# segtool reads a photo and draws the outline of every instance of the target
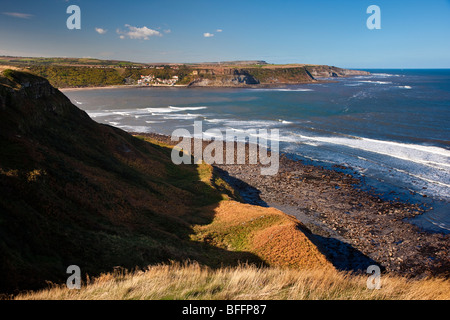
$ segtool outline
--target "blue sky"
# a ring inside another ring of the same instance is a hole
[[[266,1],[262,0],[218,1],[132,1],[54,0],[26,1],[0,0],[0,55],[63,57],[91,57],[103,59],[116,59],[140,62],[194,62],[240,60],[265,60],[270,63],[301,63],[324,64],[354,68],[450,68],[450,0],[416,1],[371,0],[337,1]],[[78,5],[81,10],[81,30],[69,30],[66,26],[67,15],[66,10],[69,5]],[[365,26],[370,14],[366,14],[367,7],[373,4],[381,8],[381,30],[370,30]]]

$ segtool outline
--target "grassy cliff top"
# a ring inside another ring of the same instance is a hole
[[[234,267],[225,267],[214,269],[194,263],[171,263],[151,266],[142,271],[130,272],[122,270],[104,274],[91,280],[89,284],[84,284],[80,290],[70,290],[63,286],[57,286],[41,291],[24,293],[15,298],[19,300],[146,300],[307,300],[450,300],[450,281],[435,278],[415,280],[387,275],[382,276],[380,290],[367,290],[367,275],[352,275],[348,273],[319,269],[311,270],[274,267],[260,268],[250,265],[242,265]]]
[[[127,268],[142,267],[161,262],[193,260],[213,268],[223,265],[231,266],[246,262],[262,265],[282,265],[296,267],[333,268],[303,232],[300,223],[276,209],[255,207],[237,202],[226,183],[213,173],[210,165],[174,165],[171,160],[171,148],[146,138],[133,136],[117,128],[96,123],[44,79],[28,73],[6,70],[0,77],[0,199],[0,292],[12,292],[43,287],[47,281],[62,282],[66,278],[65,269],[71,264],[79,265],[84,274],[93,276],[110,271],[116,266]],[[283,237],[283,230],[287,230],[285,242],[295,240],[299,244],[288,251],[280,247],[273,254],[271,250]],[[276,233],[277,242],[264,242],[265,234]]]
[[[358,275],[337,271],[309,239],[309,233],[302,223],[278,210],[241,203],[237,194],[206,164],[176,166],[171,161],[171,147],[148,137],[133,136],[119,129],[93,121],[43,78],[15,71],[5,71],[0,77],[0,293],[15,293],[48,287],[48,281],[55,283],[51,288],[19,295],[18,299],[449,299],[450,281],[436,278],[413,280],[382,274],[382,290],[368,290],[366,286],[367,275]],[[82,290],[69,290],[63,284],[67,278],[66,267],[77,264],[86,277]]]

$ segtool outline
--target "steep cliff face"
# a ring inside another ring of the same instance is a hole
[[[332,66],[318,65],[320,66],[305,66],[305,68],[312,76],[316,78],[327,77],[344,77],[351,76],[366,75],[370,75],[370,72],[357,70],[344,69]]]
[[[262,67],[264,68],[254,68],[248,69],[248,72],[260,81],[260,83],[268,85],[273,84],[275,85],[280,84],[294,84],[315,82],[314,77],[303,67],[284,67],[268,68]]]
[[[42,288],[48,281],[64,283],[68,276],[66,272],[68,265],[79,265],[83,274],[96,275],[119,266],[130,269],[173,260],[179,261],[194,260],[209,266],[233,265],[246,261],[260,265],[266,263],[265,256],[270,254],[269,249],[262,251],[256,245],[242,250],[231,243],[245,242],[239,232],[233,235],[236,239],[227,244],[223,241],[230,238],[228,229],[220,236],[214,226],[223,224],[214,217],[221,212],[238,213],[237,226],[250,224],[255,218],[267,214],[276,215],[278,219],[262,224],[261,229],[282,225],[284,220],[298,243],[304,245],[304,254],[296,252],[293,259],[290,253],[283,256],[277,251],[277,260],[310,267],[312,261],[323,267],[330,264],[301,231],[299,223],[274,209],[260,208],[225,200],[219,188],[226,188],[226,183],[214,175],[210,165],[175,165],[171,159],[171,149],[161,144],[148,143],[117,128],[97,123],[89,118],[87,114],[73,105],[61,92],[50,86],[45,79],[26,73],[8,70],[0,76],[0,293],[13,293],[19,290]],[[245,73],[231,76],[240,81],[246,81]],[[212,235],[200,233],[210,227]]]
[[[221,67],[215,67],[196,69],[192,72],[193,81],[191,81],[190,86],[235,86],[244,87],[250,85],[276,85],[291,84],[310,83],[318,80],[315,78],[332,77],[343,77],[359,75],[368,75],[371,73],[364,71],[344,69],[325,65],[311,66],[307,65],[297,66],[267,66],[240,68],[240,69]]]
[[[0,80],[0,105],[3,118],[2,127],[2,132],[6,134],[10,130],[19,134],[25,134],[40,129],[52,121],[56,117],[60,120],[67,118],[72,118],[76,121],[82,121],[82,123],[94,123],[86,113],[78,109],[74,109],[69,99],[58,90],[51,86],[47,80],[43,78],[30,73],[6,70]]]
[[[199,73],[200,77],[191,82],[188,86],[217,86],[232,87],[241,86],[256,85],[260,83],[258,79],[257,79],[246,70],[225,68],[219,70],[205,69],[199,70],[198,75]]]
[[[171,162],[169,150],[140,140],[119,129],[96,123],[83,111],[70,103],[69,99],[42,78],[26,73],[8,70],[0,78],[0,293],[43,287],[46,280],[60,282],[67,278],[66,270],[69,265],[78,265],[84,274],[95,274],[119,265],[127,268],[165,261],[190,259],[209,262],[202,252],[205,248],[189,240],[190,224],[209,222],[207,215],[198,214],[199,208],[219,201],[222,197],[217,191],[200,180],[195,166],[176,166]]]

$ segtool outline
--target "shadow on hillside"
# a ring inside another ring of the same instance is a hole
[[[349,271],[359,273],[364,273],[370,265],[378,265],[383,270],[384,268],[380,266],[377,262],[372,259],[353,247],[349,244],[335,238],[329,237],[325,237],[315,234],[311,234],[305,233],[308,237],[319,249],[327,258],[332,263],[336,269],[343,271]]]
[[[192,164],[174,165],[171,159],[172,148],[147,142],[133,137],[134,144],[138,145],[143,142],[146,146],[140,151],[150,148],[151,156],[163,161],[167,175],[162,181],[156,181],[171,186],[160,196],[168,198],[167,205],[182,203],[181,207],[187,208],[183,214],[176,213],[179,208],[173,208],[173,214],[169,208],[169,213],[162,213],[149,210],[143,214],[149,220],[150,230],[138,229],[144,234],[149,236],[158,243],[156,247],[147,248],[143,247],[140,255],[142,259],[131,264],[129,260],[119,261],[115,264],[128,268],[144,268],[149,265],[160,263],[169,263],[173,261],[196,261],[203,265],[213,268],[237,266],[241,264],[252,264],[260,266],[266,265],[265,261],[253,253],[242,251],[231,251],[219,247],[213,236],[206,236],[200,240],[192,240],[195,235],[194,226],[204,226],[213,222],[217,206],[223,199],[222,194],[216,187],[213,182],[209,183],[203,182],[198,165]],[[167,208],[161,208],[163,212]],[[213,178],[215,174],[213,170]]]
[[[370,265],[378,265],[377,262],[372,259],[353,247],[349,244],[335,238],[321,236],[317,234],[313,234],[310,230],[301,228],[300,229],[308,238],[312,243],[316,245],[321,253],[325,255],[328,260],[332,263],[335,268],[342,271],[365,272]],[[236,177],[230,176],[228,172],[218,167],[214,167],[215,171],[228,183],[240,193],[242,199],[247,203],[264,207],[270,207],[265,201],[261,199],[261,191]]]
[[[261,191],[252,186],[245,182],[235,177],[230,176],[228,172],[218,167],[214,166],[214,172],[221,176],[224,180],[238,192],[242,200],[247,203],[263,207],[269,207],[269,205],[264,201],[260,198]]]
[[[194,226],[208,225],[213,221],[216,207],[222,199],[221,193],[208,183],[204,183],[196,165],[174,165],[171,160],[171,148],[148,143],[116,128],[91,123],[89,128],[78,127],[68,136],[55,136],[50,132],[33,133],[33,139],[51,151],[44,154],[37,148],[25,146],[21,158],[27,162],[7,161],[0,154],[0,163],[5,164],[2,169],[6,171],[19,169],[26,173],[38,168],[45,173],[45,179],[36,178],[32,183],[27,180],[27,176],[0,175],[0,263],[0,293],[18,293],[25,290],[35,290],[47,287],[49,282],[64,284],[70,275],[65,272],[70,264],[79,266],[82,274],[93,278],[105,272],[113,272],[116,267],[128,269],[143,269],[150,265],[175,261],[196,261],[211,268],[244,264],[266,265],[264,261],[256,255],[249,252],[227,250],[219,247],[214,237],[195,238]],[[19,140],[9,135],[0,138],[12,146],[21,144]]]
[[[267,265],[264,260],[251,252],[227,250],[219,247],[213,235],[206,236],[201,239],[193,240],[196,234],[194,227],[204,226],[212,223],[215,216],[215,210],[223,198],[221,192],[213,185],[202,181],[202,177],[199,171],[199,166],[194,164],[186,164],[174,165],[171,159],[172,148],[151,143],[144,141],[145,146],[140,149],[143,153],[149,147],[153,157],[164,164],[167,176],[157,183],[171,187],[160,194],[161,198],[167,198],[167,204],[177,205],[182,203],[181,208],[187,208],[183,214],[177,213],[179,209],[174,207],[169,209],[169,213],[164,213],[148,210],[143,213],[151,229],[139,228],[139,232],[151,238],[158,245],[149,247],[141,246],[138,256],[142,258],[132,262],[127,259],[118,260],[112,265],[105,265],[102,271],[111,271],[111,267],[117,265],[130,269],[135,268],[143,268],[153,264],[190,261],[195,261],[212,268],[228,267],[237,266],[241,264],[253,264],[259,266]],[[133,136],[135,146],[143,142]],[[123,156],[128,156],[130,148],[122,148],[126,152]],[[98,270],[89,274],[90,276],[99,274]],[[161,208],[163,212],[167,208]]]
[[[171,159],[171,148],[142,140],[114,127],[98,124],[81,117],[76,124],[72,122],[73,116],[69,112],[67,119],[51,118],[52,130],[32,130],[21,134],[25,138],[33,138],[34,144],[25,144],[26,139],[18,139],[15,131],[1,131],[0,137],[10,153],[0,153],[0,162],[4,172],[18,172],[18,174],[0,175],[0,271],[0,293],[17,293],[21,291],[45,288],[48,282],[64,283],[70,275],[65,272],[70,264],[79,266],[82,274],[92,278],[106,272],[113,272],[116,266],[127,269],[144,268],[150,265],[175,261],[195,261],[213,268],[243,264],[267,265],[261,258],[250,252],[226,250],[214,234],[198,237],[193,227],[208,225],[214,220],[215,210],[222,199],[222,194],[206,181],[201,166],[184,164],[176,166]],[[268,206],[260,197],[260,192],[248,184],[215,169],[213,176],[218,173],[233,187],[237,187],[241,197],[247,202],[264,207]],[[36,169],[43,174],[36,176],[30,176]],[[339,267],[339,255],[335,255],[335,265]]]

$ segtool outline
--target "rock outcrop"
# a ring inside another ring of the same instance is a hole
[[[370,72],[358,70],[345,69],[332,66],[318,65],[320,66],[307,66],[305,67],[308,72],[315,78],[319,78],[340,77],[356,76],[361,75],[370,75]]]
[[[369,75],[370,73],[365,71],[344,69],[330,66],[322,65],[315,66],[311,65],[298,65],[276,66],[263,65],[258,67],[235,68],[215,66],[197,68],[193,70],[190,76],[192,80],[188,85],[197,87],[201,86],[234,87],[241,87],[261,85],[267,86],[274,85],[297,84],[316,82],[319,78],[342,77],[361,75]]]
[[[253,76],[246,70],[232,69],[225,69],[219,73],[213,70],[204,69],[199,72],[200,75],[207,75],[210,77],[202,77],[195,80],[190,83],[189,86],[211,86],[232,87],[241,86],[256,85],[261,82]]]

